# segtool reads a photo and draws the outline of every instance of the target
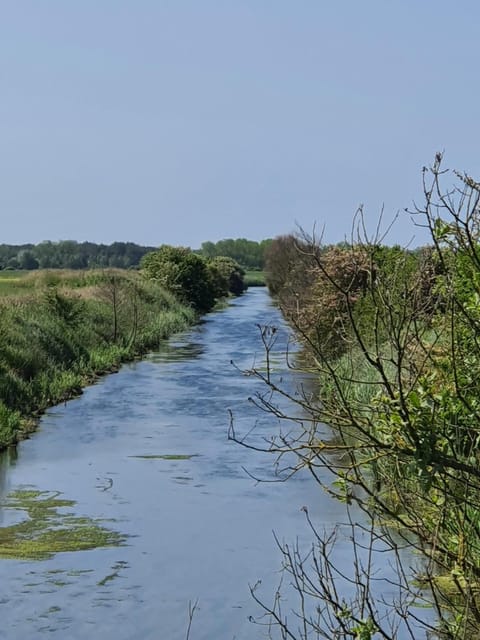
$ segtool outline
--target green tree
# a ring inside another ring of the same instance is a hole
[[[231,258],[224,256],[219,256],[208,261],[208,267],[211,279],[214,284],[216,298],[228,296],[230,293],[234,295],[240,295],[245,291],[244,274],[244,270],[240,267],[236,261]]]
[[[204,257],[209,258],[213,258],[217,256],[218,255],[217,253],[216,246],[213,242],[209,241],[205,242],[203,242],[201,246],[201,253]]]
[[[145,255],[141,262],[141,268],[147,278],[155,279],[184,302],[191,305],[199,312],[209,311],[215,304],[215,293],[213,284],[210,277],[206,261],[201,257],[193,253],[189,248],[166,245],[162,245],[159,249]]]
[[[267,367],[254,372],[267,388],[253,400],[276,418],[289,419],[280,409],[286,394],[300,409],[289,417],[297,424],[290,433],[283,431],[266,445],[289,469],[307,468],[323,488],[346,503],[358,505],[364,512],[365,524],[350,521],[355,560],[352,576],[332,565],[331,548],[335,535],[322,535],[305,514],[316,538],[313,550],[306,554],[281,544],[285,569],[298,594],[298,608],[287,618],[280,609],[282,599],[277,593],[273,604],[262,604],[282,638],[397,638],[400,625],[408,626],[405,636],[412,640],[425,635],[453,640],[477,640],[480,622],[480,374],[480,184],[462,174],[454,187],[444,187],[445,174],[440,153],[430,169],[424,169],[424,204],[413,212],[422,226],[430,231],[432,246],[415,251],[379,246],[379,238],[360,237],[355,245],[330,248],[298,247],[297,259],[290,251],[292,240],[278,256],[280,293],[301,281],[301,272],[312,279],[304,291],[304,304],[297,314],[289,305],[281,307],[303,341],[308,354],[309,372],[318,378],[318,388],[312,396],[300,390],[292,395],[268,367],[276,333],[272,328],[262,328]],[[392,582],[399,593],[389,605],[369,590],[376,573],[375,559],[388,552],[397,572]],[[416,608],[423,597],[436,611],[438,630]],[[403,548],[419,558],[418,569],[406,567]],[[356,596],[347,602],[342,594],[354,585]],[[244,445],[246,440],[231,429],[231,437]],[[303,309],[312,310],[310,327]],[[342,341],[342,349],[332,349],[336,341]],[[322,331],[317,331],[319,316],[323,319]],[[326,434],[326,423],[334,432]]]
[[[27,270],[33,270],[38,269],[39,265],[38,261],[33,254],[31,250],[21,250],[17,255],[17,259],[20,269]]]
[[[210,241],[202,243],[200,251],[203,256],[207,258],[222,257],[222,256],[231,258],[244,268],[255,270],[262,270],[265,262],[265,253],[271,241],[269,239],[258,242],[241,238],[234,239],[228,238],[214,243]]]

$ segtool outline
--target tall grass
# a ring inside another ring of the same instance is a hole
[[[28,419],[51,406],[76,394],[99,374],[114,370],[124,361],[131,359],[157,346],[161,340],[185,328],[195,320],[195,313],[153,282],[147,282],[136,272],[110,270],[106,272],[51,272],[40,273],[10,281],[10,292],[0,295],[0,448],[18,441],[31,424]]]

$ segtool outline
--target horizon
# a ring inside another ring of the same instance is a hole
[[[273,5],[250,0],[240,3],[147,0],[97,3],[90,0],[74,5],[55,0],[22,0],[5,5],[0,26],[0,80],[3,92],[0,106],[2,243],[22,244],[67,238],[106,244],[118,241],[156,247],[162,243],[198,247],[203,241],[245,237],[256,241],[294,232],[299,224],[308,232],[325,228],[325,243],[339,243],[350,236],[353,216],[363,202],[368,228],[374,230],[383,207],[387,221],[422,198],[422,166],[430,164],[438,151],[445,152],[445,166],[479,177],[480,165],[475,137],[480,89],[474,81],[479,46],[476,31],[480,6],[469,0],[458,6],[440,0],[432,13],[430,5],[408,0],[398,5],[381,2],[329,4],[307,0],[301,6],[280,0]],[[392,231],[392,243],[423,245],[425,234],[403,214]]]

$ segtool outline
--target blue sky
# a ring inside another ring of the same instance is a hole
[[[169,0],[0,0],[0,242],[15,243],[68,239],[108,242],[120,240],[152,245],[167,243],[198,247],[202,241],[234,237],[259,239],[293,231],[297,222],[308,231],[325,226],[325,239],[333,243],[349,235],[355,208],[362,202],[372,229],[384,204],[387,217],[421,199],[421,167],[431,162],[437,150],[445,151],[446,166],[480,177],[479,127],[480,4],[476,1],[382,0]],[[422,243],[423,237],[404,214],[393,230],[391,241]]]

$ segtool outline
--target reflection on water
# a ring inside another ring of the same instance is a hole
[[[0,498],[4,494],[6,487],[6,478],[9,465],[8,454],[9,453],[5,452],[0,454]],[[0,515],[1,513],[1,507],[0,509]]]
[[[167,341],[161,346],[159,350],[149,355],[149,360],[154,363],[165,362],[176,362],[184,360],[192,360],[201,356],[204,352],[205,348],[203,344],[192,342],[185,343],[171,340],[173,341]]]
[[[14,465],[18,455],[16,447],[11,447],[6,450],[0,453],[0,524],[2,515],[1,500],[8,490],[8,471],[10,467]]]

